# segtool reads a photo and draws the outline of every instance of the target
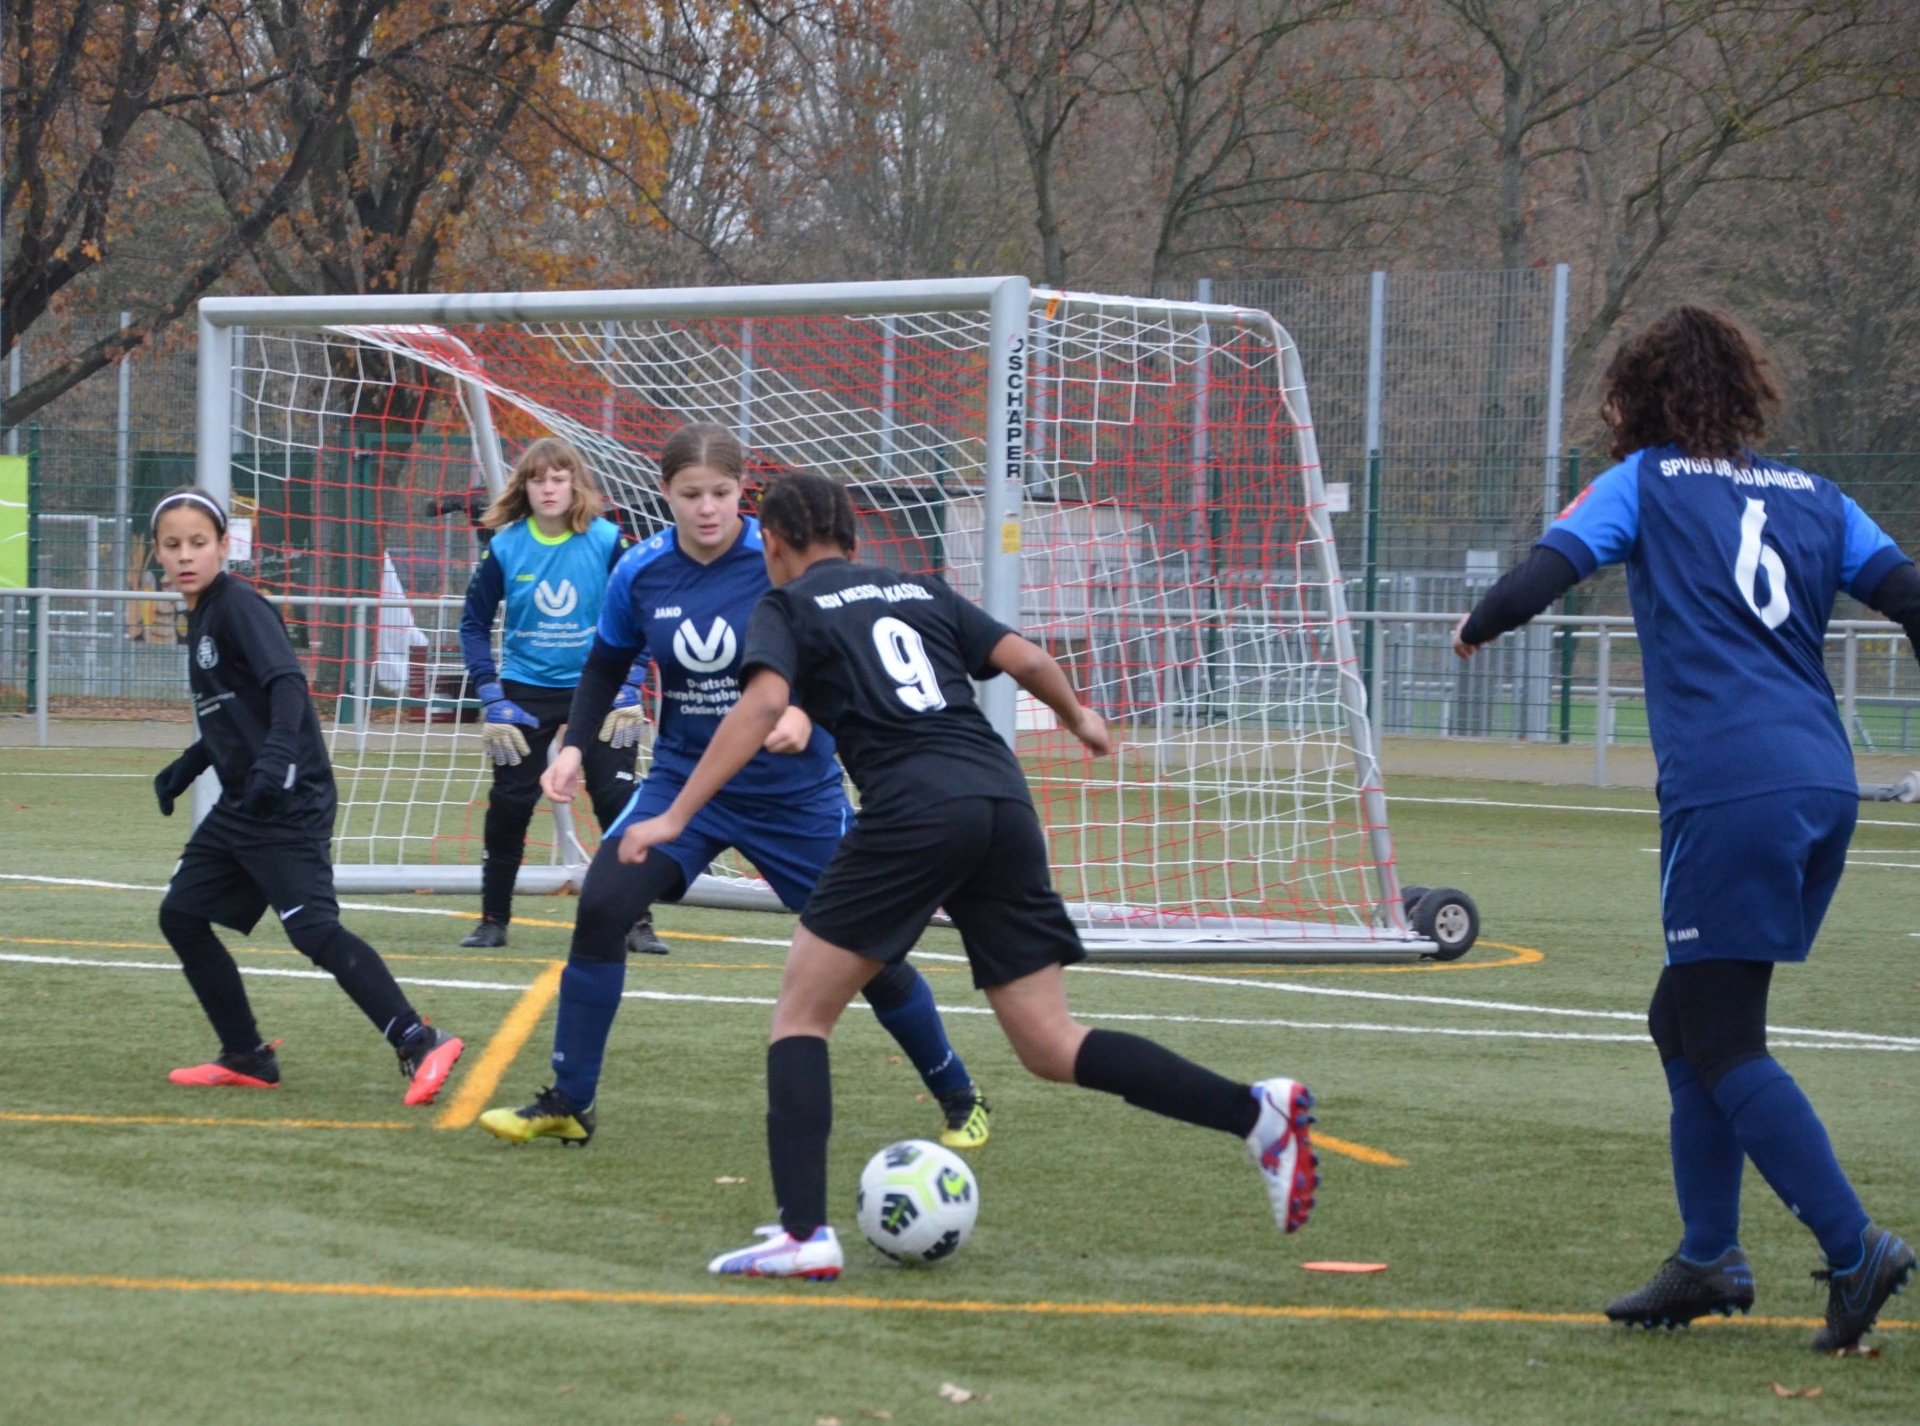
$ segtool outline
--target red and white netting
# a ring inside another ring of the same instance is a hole
[[[447,325],[348,325],[242,331],[234,348],[233,483],[237,514],[254,518],[249,576],[291,599],[285,610],[330,728],[344,803],[335,847],[343,886],[473,887],[489,780],[457,642],[458,606],[478,555],[472,513],[528,440],[555,433],[579,446],[634,536],[664,525],[653,460],[666,434],[688,419],[719,420],[743,436],[752,485],[778,469],[811,468],[847,482],[861,515],[864,558],[903,569],[940,572],[965,596],[981,596],[989,318],[981,312]],[[1403,941],[1384,813],[1318,479],[1297,366],[1281,329],[1263,312],[1037,292],[1030,312],[1025,483],[1018,537],[1021,626],[1056,655],[1117,734],[1115,756],[1093,761],[1030,699],[1020,700],[1018,745],[1050,836],[1057,882],[1084,925],[1148,943]],[[577,866],[582,852],[563,825],[528,861]],[[751,868],[730,866],[735,902]]]

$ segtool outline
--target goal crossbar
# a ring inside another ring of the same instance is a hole
[[[440,378],[449,440],[468,445],[476,484],[498,491],[506,438],[553,430],[616,467],[615,503],[644,507],[643,456],[613,413],[649,406],[660,420],[737,416],[750,450],[773,463],[823,466],[858,485],[871,510],[925,526],[950,578],[994,616],[1087,662],[1154,747],[1104,781],[1050,750],[1004,678],[981,688],[988,719],[1028,760],[1049,830],[1083,848],[1078,887],[1062,887],[1094,954],[1184,959],[1418,956],[1436,949],[1408,929],[1299,354],[1277,318],[1255,309],[1048,291],[1011,278],[582,292],[204,299],[200,305],[199,483],[225,496],[249,458],[259,484],[271,448],[287,481],[300,454],[319,477],[332,437],[282,433],[351,422],[367,401],[369,352],[426,404]],[[474,862],[373,858],[338,865],[342,890],[473,892],[480,874]],[[766,885],[746,874],[699,877],[689,903],[778,909]],[[476,739],[434,732],[432,709],[410,755],[412,776],[472,754]],[[570,828],[549,866],[523,866],[522,890],[576,887],[584,869]],[[1277,867],[1311,888],[1278,895],[1259,876]],[[583,383],[604,386],[597,420],[582,398]],[[366,748],[369,700],[361,698],[355,734]],[[378,798],[393,799],[394,767],[385,768]],[[520,430],[503,438],[495,427],[503,409]],[[368,639],[355,615],[353,660]],[[1181,889],[1159,894],[1168,866]]]

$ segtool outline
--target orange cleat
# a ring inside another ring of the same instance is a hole
[[[224,1052],[212,1062],[170,1071],[169,1080],[174,1084],[199,1087],[237,1087],[270,1089],[279,1087],[280,1074],[275,1053],[281,1042],[275,1041],[248,1052]]]
[[[398,1052],[402,1072],[410,1082],[403,1101],[409,1106],[423,1106],[433,1102],[464,1050],[464,1042],[432,1027],[423,1021]]]

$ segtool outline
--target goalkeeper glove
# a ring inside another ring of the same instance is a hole
[[[509,700],[498,681],[480,685],[477,692],[484,705],[483,742],[488,755],[496,766],[518,765],[531,751],[521,728],[539,728],[539,720]]]
[[[598,738],[616,749],[638,747],[645,718],[642,703],[642,690],[637,684],[627,683],[622,686],[598,732]]]
[[[163,816],[170,817],[173,813],[176,799],[186,794],[207,764],[203,759],[194,757],[194,749],[190,749],[156,775],[153,784],[160,812]]]

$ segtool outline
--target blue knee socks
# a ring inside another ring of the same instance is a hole
[[[624,962],[568,962],[560,980],[559,1006],[552,1059],[556,1085],[578,1109],[591,1107],[596,1093],[606,1044],[621,999],[626,971]]]
[[[1846,1272],[1862,1254],[1862,1235],[1870,1222],[1834,1154],[1827,1133],[1799,1086],[1775,1059],[1766,1056],[1740,1064],[1720,1079],[1712,1098],[1731,1123],[1741,1147],[1779,1197],[1812,1230],[1833,1269]]]
[[[1712,1263],[1738,1244],[1740,1194],[1745,1155],[1730,1122],[1695,1076],[1686,1058],[1677,1058],[1664,1065],[1671,1096],[1670,1143],[1674,1180],[1684,1227],[1680,1256],[1695,1263]]]
[[[963,1091],[971,1082],[967,1069],[949,1041],[929,984],[917,971],[913,972],[914,985],[904,1000],[893,1007],[875,1012],[880,1024],[893,1036],[919,1073],[935,1098]]]

